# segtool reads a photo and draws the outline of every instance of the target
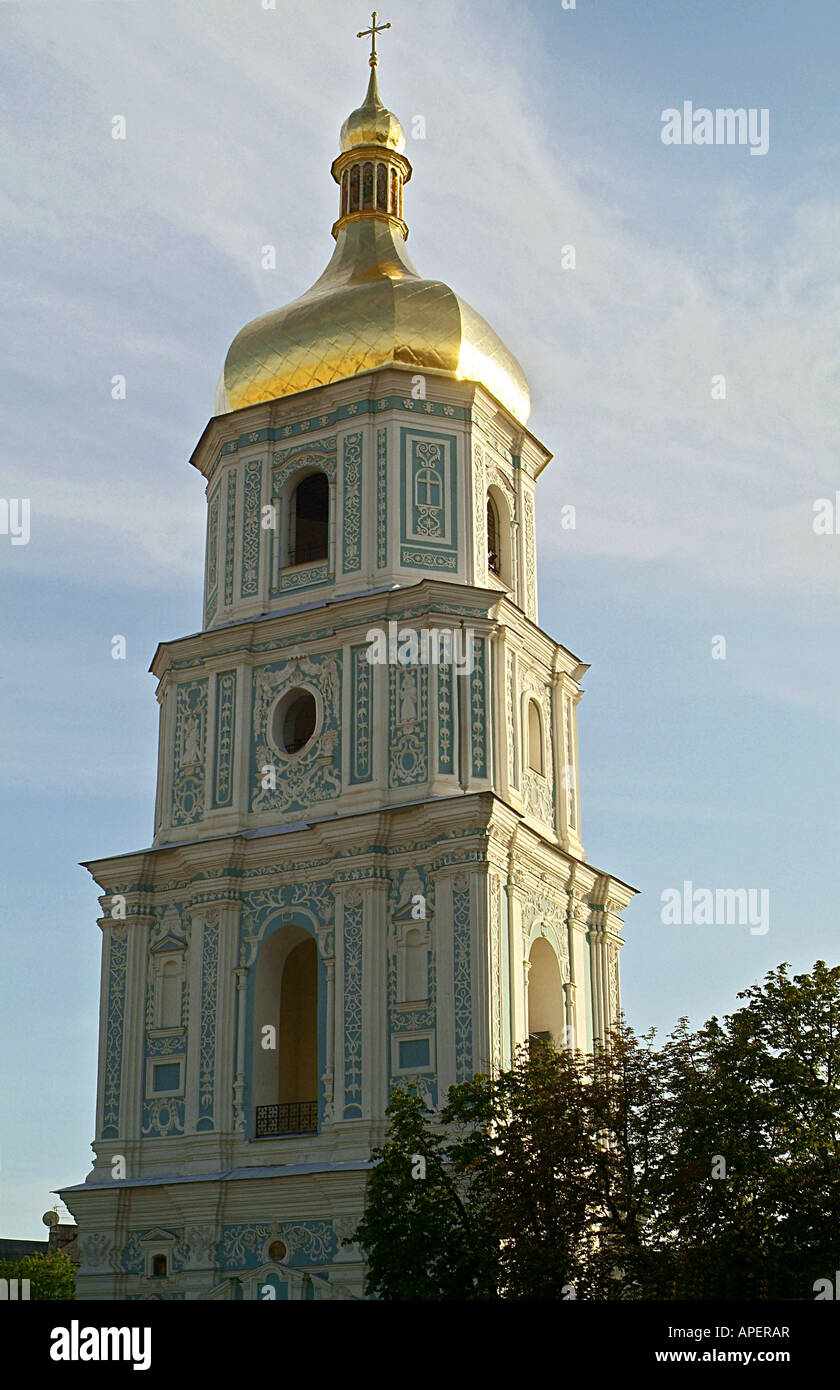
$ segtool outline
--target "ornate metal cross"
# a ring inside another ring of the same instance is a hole
[[[371,52],[369,62],[372,67],[377,65],[378,61],[377,50],[377,34],[391,27],[390,21],[381,25],[377,25],[377,12],[375,10],[372,14],[372,27],[364,31],[360,31],[357,35],[358,38],[370,36],[372,41],[371,44]]]

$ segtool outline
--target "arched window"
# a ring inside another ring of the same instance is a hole
[[[540,936],[533,944],[530,954],[530,969],[528,973],[528,1032],[530,1037],[544,1037],[558,1047],[564,1044],[564,1003],[562,979],[556,954],[549,941]]]
[[[388,201],[388,171],[386,165],[378,164],[376,174],[376,203],[377,209],[381,209],[387,211]]]
[[[327,559],[328,552],[329,506],[329,486],[326,474],[318,472],[308,476],[298,483],[292,497],[290,515],[289,565],[294,565]]]
[[[318,968],[317,949],[314,939],[299,926],[289,925],[274,932],[263,947],[258,960],[254,994],[252,1069],[256,1137],[312,1132],[317,1130],[318,1086]]]
[[[512,545],[511,509],[509,500],[501,486],[494,482],[487,488],[486,500],[487,569],[510,588],[514,588],[514,563]]]
[[[498,511],[495,501],[488,493],[486,512],[487,538],[487,562],[489,570],[497,576],[501,576],[500,539],[500,532]]]
[[[393,167],[390,171],[390,202],[389,206],[391,214],[397,215],[398,201],[398,194],[397,190],[398,178],[397,172]]]
[[[155,1254],[152,1260],[152,1277],[167,1277],[167,1259],[166,1255],[160,1254]]]
[[[372,209],[373,205],[374,175],[373,164],[368,162],[363,165],[362,188],[362,210]]]
[[[530,699],[528,706],[528,767],[533,771],[540,774],[544,773],[543,742],[542,718],[539,706],[536,700]]]
[[[342,175],[341,192],[341,211],[342,215],[346,215],[348,211],[349,185],[349,173],[346,169]]]
[[[169,960],[165,963],[162,970],[160,980],[160,1028],[176,1028],[180,1026],[181,1020],[181,991],[180,972],[177,962]]]
[[[350,182],[349,211],[354,212],[359,210],[360,196],[360,165],[353,165],[350,171]]]

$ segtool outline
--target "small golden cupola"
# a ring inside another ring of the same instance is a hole
[[[344,122],[340,135],[341,151],[330,170],[339,188],[339,215],[331,231],[337,243],[331,261],[317,282],[301,297],[248,323],[231,343],[217,390],[214,413],[218,415],[394,365],[481,383],[520,424],[526,424],[530,408],[529,388],[522,368],[489,324],[445,283],[421,278],[406,252],[408,229],[403,216],[404,189],[413,171],[405,153],[406,137],[399,119],[385,107],[378,88],[376,34],[391,25],[377,26],[374,12],[371,34],[370,77],[364,101]]]

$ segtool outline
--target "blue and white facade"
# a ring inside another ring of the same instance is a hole
[[[531,1033],[588,1050],[619,1017],[620,917],[634,890],[586,862],[580,828],[577,715],[585,664],[538,627],[534,486],[551,455],[486,386],[448,371],[394,363],[219,414],[208,423],[191,461],[206,479],[207,525],[203,630],[159,647],[151,667],[159,682],[160,734],[154,837],[151,847],[87,865],[101,891],[102,975],[95,1161],[86,1181],[61,1193],[80,1226],[80,1299],[343,1299],[364,1297],[363,1253],[348,1241],[361,1217],[370,1151],[385,1137],[388,1097],[395,1086],[414,1086],[436,1111],[453,1084],[506,1064]],[[447,634],[467,664],[402,656],[369,661],[374,634]]]

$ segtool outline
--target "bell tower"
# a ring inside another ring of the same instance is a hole
[[[320,280],[297,300],[244,326],[228,350],[211,418],[190,460],[206,481],[207,521],[202,630],[159,646],[152,664],[161,712],[154,840],[148,848],[87,864],[101,891],[102,995],[95,1162],[87,1181],[61,1194],[81,1225],[79,1297],[202,1299],[309,1298],[363,1297],[362,1252],[343,1243],[361,1216],[369,1150],[383,1139],[391,1088],[413,1085],[435,1111],[452,1084],[511,1061],[516,1046],[536,1033],[588,1050],[618,1018],[621,915],[635,890],[587,862],[581,837],[577,721],[585,664],[537,626],[535,486],[552,455],[528,430],[529,391],[520,365],[483,318],[442,281],[422,279],[407,256],[406,186],[412,174],[401,123],[379,96],[374,14],[370,82],[362,105],[345,120],[332,173],[339,189],[334,252]]]

